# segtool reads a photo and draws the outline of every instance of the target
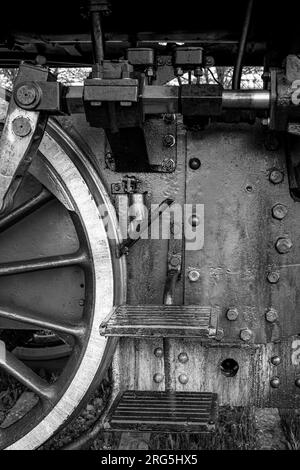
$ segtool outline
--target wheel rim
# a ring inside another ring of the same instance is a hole
[[[107,238],[104,223],[99,212],[99,204],[104,205],[108,216],[110,227],[117,239],[119,235],[113,207],[106,192],[97,175],[87,158],[55,122],[51,120],[39,149],[39,155],[29,171],[68,208],[77,231],[84,237],[76,253],[60,257],[56,256],[48,259],[46,264],[28,263],[21,268],[19,262],[0,264],[0,274],[7,276],[20,274],[28,270],[58,269],[75,265],[84,271],[86,291],[86,296],[82,319],[75,324],[69,321],[51,320],[45,317],[38,319],[27,310],[25,319],[22,309],[3,307],[0,300],[0,326],[3,319],[27,321],[30,314],[30,322],[39,328],[45,328],[74,339],[73,351],[66,367],[56,382],[48,387],[26,369],[20,370],[20,364],[8,353],[4,362],[0,360],[0,367],[15,376],[21,373],[28,376],[24,381],[24,375],[21,381],[40,396],[38,404],[16,424],[0,432],[1,447],[11,449],[36,449],[72,418],[95,383],[100,380],[110,362],[117,340],[108,341],[99,335],[99,324],[109,313],[114,304],[124,302],[125,292],[125,268],[123,260],[117,260],[114,255],[114,241]],[[4,101],[0,99],[1,110],[5,106]]]

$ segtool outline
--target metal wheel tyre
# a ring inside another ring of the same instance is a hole
[[[71,419],[94,386],[100,381],[110,362],[115,348],[115,340],[107,340],[99,335],[99,324],[109,313],[113,305],[124,302],[126,277],[124,261],[116,259],[114,246],[118,236],[116,219],[113,207],[97,173],[87,157],[66,134],[55,121],[50,121],[36,157],[18,192],[13,211],[0,218],[0,330],[8,337],[20,330],[49,330],[61,337],[72,352],[59,376],[52,381],[46,380],[14,354],[5,339],[0,342],[0,371],[3,376],[11,376],[38,397],[35,406],[17,422],[7,427],[0,426],[0,449],[35,449],[40,446]],[[105,210],[115,240],[108,239],[100,204]],[[1,92],[0,117],[4,121],[7,104],[5,93]]]

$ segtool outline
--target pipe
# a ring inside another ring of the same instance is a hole
[[[253,4],[253,0],[249,0],[248,4],[245,18],[242,32],[240,40],[238,53],[236,62],[234,68],[232,82],[232,89],[237,90],[235,89],[240,89],[240,85],[242,72],[242,65],[245,49],[249,28],[251,17]]]
[[[228,108],[243,109],[269,109],[270,103],[270,92],[266,90],[222,90],[222,107],[226,109]]]

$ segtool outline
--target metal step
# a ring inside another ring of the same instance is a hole
[[[219,312],[217,307],[207,307],[192,305],[174,306],[176,305],[122,305],[115,308],[107,319],[101,325],[100,331],[102,335],[109,336],[148,337],[192,337],[213,338],[217,335],[218,317]]]
[[[129,390],[119,394],[110,409],[107,415],[105,426],[106,430],[119,431],[132,431],[186,432],[203,433],[214,432],[217,418],[217,394],[200,392],[174,392],[140,391]]]

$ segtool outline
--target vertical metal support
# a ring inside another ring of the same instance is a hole
[[[46,113],[32,110],[32,106],[41,99],[38,88],[27,83],[34,81],[48,81],[49,69],[38,66],[33,66],[26,64],[21,64],[18,74],[14,83],[13,94],[11,98],[0,142],[0,212],[6,211],[12,206],[14,196],[38,148],[44,133],[48,117]],[[15,98],[24,103],[24,109],[17,105]]]

